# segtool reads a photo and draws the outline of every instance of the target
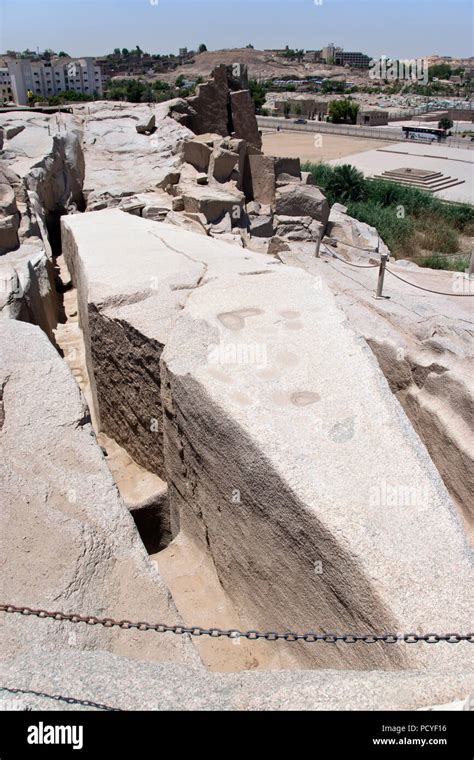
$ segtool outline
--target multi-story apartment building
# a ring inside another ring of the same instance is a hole
[[[14,99],[16,103],[25,105],[29,103],[28,92],[32,93],[33,100],[43,99],[55,95],[60,95],[67,90],[91,95],[97,92],[99,96],[103,94],[101,68],[97,66],[92,58],[74,59],[61,59],[46,61],[22,59],[9,60],[7,64]]]
[[[13,100],[13,92],[12,92],[10,76],[7,67],[0,67],[0,107]]]
[[[368,68],[371,60],[371,58],[361,52],[343,51],[336,53],[335,61],[337,65],[354,67],[357,68]]]
[[[344,51],[342,47],[335,46],[334,43],[330,43],[322,49],[322,57],[326,63],[334,63],[335,65],[356,67],[359,68],[368,68],[371,58],[361,52],[349,51]]]

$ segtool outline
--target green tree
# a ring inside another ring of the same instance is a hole
[[[59,57],[70,57],[69,54],[64,51],[59,51],[58,56]]]
[[[201,43],[198,48],[198,52],[200,53],[207,52],[207,46],[203,43]]]
[[[184,83],[185,79],[183,75],[179,75],[176,80],[175,82],[175,86],[178,88],[182,88],[184,85]]]
[[[266,100],[267,88],[263,83],[258,82],[255,80],[249,80],[249,88],[250,94],[254,103],[256,110],[259,110],[263,107]]]
[[[452,73],[450,64],[443,63],[429,66],[428,71],[428,77],[431,82],[434,78],[441,79],[449,79]]]
[[[326,189],[327,193],[331,199],[336,198],[338,202],[359,201],[363,200],[365,196],[365,182],[363,174],[354,167],[348,164],[336,166],[328,181]]]
[[[157,80],[152,83],[153,90],[158,91],[166,91],[170,90],[170,85],[166,82],[164,82],[160,80]]]
[[[115,48],[113,52],[113,53],[116,57],[120,57],[121,53],[121,52],[120,48]]]
[[[332,119],[333,123],[350,123],[354,124],[356,121],[359,109],[359,105],[353,101],[346,98],[343,99],[331,101],[329,105],[329,114]]]
[[[122,55],[124,58],[128,58],[130,54],[128,49],[126,48],[122,48]]]
[[[453,121],[447,117],[444,117],[439,120],[438,124],[438,128],[441,129],[448,130],[452,128],[453,126]]]

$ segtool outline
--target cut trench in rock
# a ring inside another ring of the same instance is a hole
[[[64,323],[59,323],[55,331],[55,339],[89,406],[92,422],[98,442],[106,457],[107,463],[124,502],[130,511],[141,538],[149,554],[155,553],[167,546],[171,538],[169,528],[169,515],[166,483],[156,475],[137,464],[122,446],[109,436],[99,430],[92,400],[90,380],[85,355],[83,336],[78,319],[77,292],[73,287],[64,291],[64,307],[65,319]],[[62,256],[56,260],[62,282],[69,280],[69,272]]]
[[[234,629],[239,626],[239,620],[221,585],[212,561],[205,549],[180,533],[172,542],[171,538],[167,484],[159,476],[135,462],[125,448],[105,433],[100,431],[92,400],[91,384],[87,367],[82,329],[79,325],[77,294],[76,288],[68,287],[63,294],[64,321],[59,323],[55,331],[55,339],[89,406],[93,426],[118,490],[134,521],[138,532],[152,562],[156,564],[171,593],[175,604],[185,624]],[[277,645],[262,641],[249,642],[237,637],[232,639],[203,637],[192,639],[205,665],[211,671],[234,672],[257,669],[281,669],[282,665]],[[64,257],[60,256],[56,261],[61,282],[68,282],[70,277]]]

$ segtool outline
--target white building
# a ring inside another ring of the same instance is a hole
[[[91,95],[96,92],[100,97],[103,93],[101,70],[91,57],[81,59],[58,59],[52,62],[21,59],[8,61],[8,72],[10,77],[13,96],[16,103],[24,105],[28,104],[28,91],[32,91],[34,100],[39,100],[63,93],[68,90]]]
[[[13,101],[13,92],[12,92],[10,75],[7,67],[0,67],[0,106]]]

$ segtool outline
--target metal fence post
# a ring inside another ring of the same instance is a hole
[[[376,292],[374,297],[377,299],[387,298],[387,296],[383,296],[383,288],[386,264],[388,259],[388,254],[382,254],[381,257],[378,276],[377,287]]]

